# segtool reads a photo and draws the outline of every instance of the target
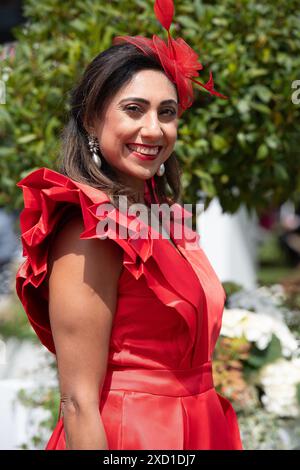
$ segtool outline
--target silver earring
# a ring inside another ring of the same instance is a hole
[[[95,163],[98,167],[99,168],[101,168],[102,162],[98,152],[100,149],[100,147],[97,138],[94,136],[90,136],[89,134],[88,139],[88,143],[90,151],[92,154],[92,158]]]
[[[158,176],[162,176],[165,172],[165,167],[164,163],[162,163],[156,173]]]

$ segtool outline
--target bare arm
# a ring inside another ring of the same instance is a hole
[[[80,240],[79,236],[84,228],[81,218],[76,217],[67,223],[57,234],[49,254],[49,311],[51,327],[56,350],[61,398],[67,449],[108,449],[107,441],[99,410],[99,406],[103,382],[106,373],[110,335],[117,299],[117,285],[122,266],[122,251],[114,241],[94,239]]]

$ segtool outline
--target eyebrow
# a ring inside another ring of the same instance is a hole
[[[126,98],[120,101],[119,104],[120,104],[126,101],[134,101],[139,102],[145,104],[149,104],[151,103],[147,100],[142,98],[136,97],[128,97],[130,98]],[[161,101],[160,105],[173,104],[177,106],[178,106],[178,104],[175,100],[171,99],[167,100],[165,100]]]

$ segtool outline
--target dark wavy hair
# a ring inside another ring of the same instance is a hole
[[[78,84],[70,92],[70,109],[67,123],[62,132],[62,142],[60,154],[58,160],[58,171],[76,181],[84,183],[104,191],[108,196],[113,204],[117,205],[118,196],[127,195],[129,203],[137,203],[137,195],[133,189],[126,186],[119,180],[113,168],[106,162],[104,157],[100,155],[102,162],[101,168],[97,167],[91,156],[87,138],[88,134],[86,128],[96,118],[101,118],[101,114],[109,100],[125,85],[130,81],[137,72],[146,69],[160,70],[164,73],[164,69],[154,55],[147,56],[134,45],[127,43],[123,43],[110,47],[95,57],[87,67]],[[170,205],[181,198],[181,170],[173,151],[165,163],[165,172],[163,176],[154,175],[157,194],[160,203],[166,203]],[[146,182],[153,199],[153,194],[149,178]]]

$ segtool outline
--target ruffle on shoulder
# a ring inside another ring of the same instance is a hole
[[[30,322],[41,342],[50,351],[55,354],[55,348],[50,326],[48,307],[48,287],[46,281],[48,253],[51,241],[59,227],[76,212],[82,215],[84,230],[80,235],[80,239],[103,238],[102,226],[98,223],[107,222],[105,236],[115,241],[123,250],[123,265],[137,280],[143,275],[156,296],[166,305],[175,309],[188,325],[192,343],[195,337],[197,312],[201,305],[201,292],[197,276],[184,258],[180,256],[167,240],[158,239],[153,240],[149,226],[146,238],[139,238],[134,231],[134,216],[123,213],[112,206],[108,197],[103,191],[73,180],[68,177],[48,168],[41,168],[32,172],[16,184],[23,189],[24,208],[20,216],[21,239],[25,260],[19,268],[16,275],[16,290]],[[122,228],[127,231],[127,238],[120,235]],[[186,275],[188,268],[190,276]]]

